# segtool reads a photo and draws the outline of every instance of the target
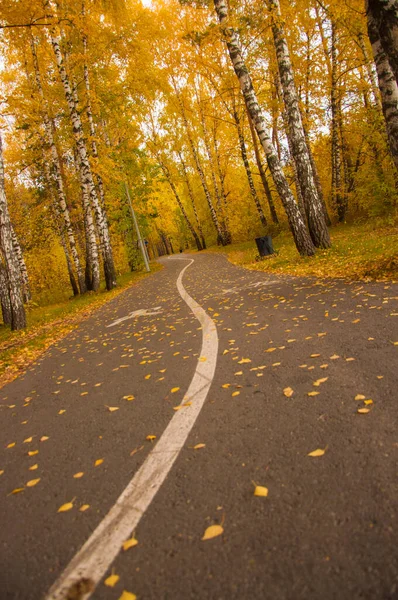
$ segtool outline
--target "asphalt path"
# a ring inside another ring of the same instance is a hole
[[[178,456],[133,531],[138,544],[110,559],[105,549],[103,560],[109,565],[91,597],[102,600],[118,599],[125,590],[142,599],[242,599],[315,600],[398,599],[398,483],[397,476],[398,284],[276,277],[231,266],[222,255],[195,255],[162,260],[165,268],[118,296],[45,353],[27,373],[1,390],[0,467],[0,497],[1,599],[44,599],[98,527],[162,440],[172,420],[195,407],[185,396],[197,369],[211,357],[201,355],[204,333],[197,317],[178,292],[176,284],[179,273],[194,258],[181,280],[188,294],[202,307],[215,325],[218,338],[217,366],[207,398]],[[220,523],[224,531],[218,538],[202,541],[205,528]],[[84,598],[85,587],[72,589],[64,598]],[[268,488],[268,497],[254,497],[255,484]],[[112,574],[120,576],[113,588],[103,582]],[[321,457],[307,456],[317,448],[325,451]],[[60,506],[72,503],[72,509],[58,513]]]

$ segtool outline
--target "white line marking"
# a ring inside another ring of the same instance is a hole
[[[140,520],[167,476],[184,444],[198,416],[208,394],[215,372],[218,349],[218,337],[215,324],[202,308],[188,294],[182,284],[183,275],[195,260],[186,258],[191,262],[182,269],[177,280],[177,287],[181,296],[199,321],[202,327],[202,338],[201,357],[206,357],[206,361],[199,361],[193,378],[182,402],[189,400],[192,404],[175,413],[156,445],[108,513],[48,592],[45,600],[65,600],[71,587],[84,578],[91,580],[95,588],[120,551],[123,541],[127,539],[136,528]],[[79,598],[84,600],[90,596],[92,591]]]
[[[134,311],[130,313],[126,316],[122,317],[107,325],[106,327],[112,327],[132,318],[140,316],[155,315],[159,314],[159,312],[162,312],[161,307],[156,307],[152,309],[141,309]]]

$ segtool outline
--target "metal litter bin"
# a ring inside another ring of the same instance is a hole
[[[273,250],[272,240],[271,236],[265,236],[254,239],[256,243],[259,253],[260,257],[262,257],[274,254],[274,248]]]

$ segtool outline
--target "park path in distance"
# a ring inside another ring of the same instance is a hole
[[[396,399],[398,286],[394,284],[307,280],[270,276],[233,267],[221,255],[198,255],[182,281],[186,290],[217,324],[219,343],[217,370],[208,398],[178,459],[135,531],[138,545],[120,553],[104,578],[114,571],[120,578],[113,589],[100,582],[93,598],[119,598],[124,589],[142,598],[245,598],[318,599],[393,598],[397,591],[397,406]],[[164,260],[165,269],[135,286],[104,307],[42,357],[38,365],[1,390],[2,419],[1,502],[2,593],[4,598],[42,598],[117,500],[165,430],[189,386],[198,363],[202,337],[198,321],[178,294],[175,281],[183,265],[179,260]],[[110,328],[106,326],[133,311],[160,307],[158,314],[140,316]],[[201,541],[206,527],[222,522],[225,533],[213,540]],[[254,483],[269,488],[267,498],[254,497]],[[73,509],[58,514],[60,506],[72,501]],[[322,457],[307,456],[316,449],[326,450]],[[8,495],[23,486],[24,492]],[[32,488],[25,483],[38,479]]]

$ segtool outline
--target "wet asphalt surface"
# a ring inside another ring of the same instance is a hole
[[[110,568],[121,577],[113,589],[100,582],[92,598],[103,600],[117,599],[125,589],[143,599],[246,599],[311,600],[398,599],[398,481],[397,477],[398,285],[279,277],[233,267],[222,255],[193,255],[195,261],[183,278],[185,289],[217,323],[219,352],[216,374],[206,402],[177,461],[134,533],[140,544],[120,554]],[[177,292],[176,280],[184,261],[163,259],[164,269],[134,286],[102,308],[52,348],[21,377],[0,390],[1,429],[0,494],[1,599],[41,599],[118,498],[169,423],[194,374],[201,347],[200,325]],[[126,320],[112,328],[107,325],[135,310],[161,306],[161,313]],[[207,526],[220,523],[224,526],[224,535],[209,541],[200,540]],[[268,498],[254,497],[254,484],[268,487]],[[61,505],[73,501],[73,510],[58,514]],[[326,454],[315,459],[307,454],[320,447]],[[192,449],[198,442],[206,445],[200,450]],[[288,398],[283,391],[288,388],[294,393]],[[39,478],[31,488],[25,484]],[[367,415],[357,412],[369,407]]]

